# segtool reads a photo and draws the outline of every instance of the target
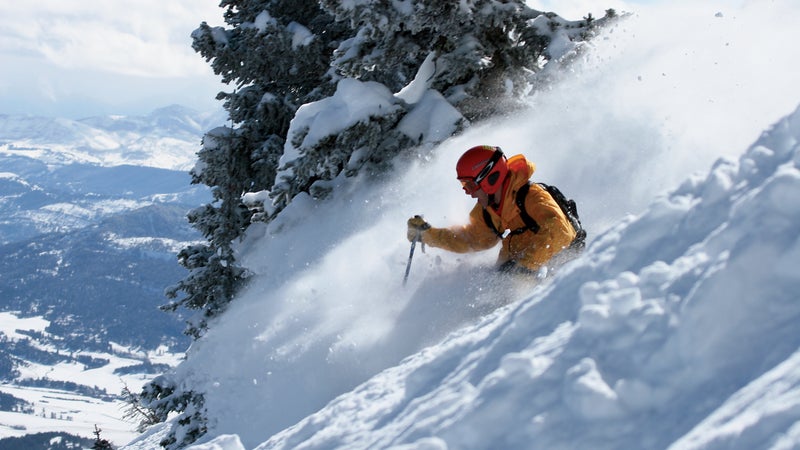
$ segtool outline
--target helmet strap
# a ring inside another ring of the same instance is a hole
[[[498,190],[493,194],[489,196],[489,206],[491,206],[494,210],[499,211],[502,200],[502,196],[500,194],[501,190]]]

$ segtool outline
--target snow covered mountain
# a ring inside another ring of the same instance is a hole
[[[775,449],[800,448],[798,384],[800,339],[796,333],[800,218],[800,91],[797,62],[784,57],[774,42],[796,40],[800,10],[788,0],[728,9],[670,7],[641,12],[603,35],[569,75],[535,96],[529,111],[475,127],[433,149],[420,150],[420,160],[381,185],[369,185],[363,180],[338,179],[331,199],[321,202],[300,196],[270,226],[252,227],[240,248],[241,261],[258,275],[168,376],[205,395],[209,432],[192,449],[398,448],[409,449],[561,448],[636,449],[752,448]],[[495,254],[454,255],[432,249],[415,255],[407,287],[401,279],[408,257],[404,220],[420,212],[436,226],[463,222],[471,205],[454,178],[454,163],[465,149],[476,144],[500,145],[509,153],[523,153],[540,167],[534,178],[556,185],[576,200],[591,237],[588,250],[542,284],[500,278],[490,270]],[[152,450],[175,423],[155,426],[124,448]]]
[[[185,213],[211,199],[206,187],[192,185],[188,172],[205,131],[221,123],[218,115],[200,114],[175,106],[158,110],[145,117],[100,117],[77,120],[0,115],[0,288],[0,392],[4,401],[0,406],[0,438],[63,431],[89,438],[96,423],[113,442],[123,442],[135,436],[135,424],[124,421],[120,393],[126,384],[135,393],[146,380],[175,363],[188,344],[181,317],[158,310],[158,306],[167,303],[163,290],[185,276],[185,270],[178,265],[176,255],[181,248],[201,237],[188,224]]]

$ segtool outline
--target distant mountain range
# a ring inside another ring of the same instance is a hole
[[[225,112],[199,113],[180,106],[174,105],[159,109],[148,115],[139,117],[119,116],[92,117],[78,120],[16,115],[0,115],[0,154],[26,156],[48,164],[88,163],[103,166],[121,165],[125,164],[186,171],[192,167],[203,133],[226,122]]]
[[[0,115],[0,303],[0,312],[9,312],[20,318],[40,317],[48,326],[38,334],[12,337],[13,330],[0,330],[0,395],[6,386],[22,389],[32,384],[25,376],[26,367],[77,361],[63,356],[87,353],[93,369],[107,361],[123,347],[132,354],[166,348],[179,355],[190,342],[182,333],[184,325],[180,316],[159,311],[158,306],[168,302],[162,292],[187,274],[177,261],[177,252],[189,243],[203,238],[187,223],[186,212],[211,200],[207,187],[192,185],[188,170],[192,167],[205,132],[226,122],[223,113],[199,113],[174,105],[142,117],[94,117],[80,120]],[[140,371],[125,374],[143,381],[153,374],[152,363],[143,357]],[[48,380],[48,387],[76,392],[66,380]],[[0,437],[25,435],[18,427],[5,434],[0,415]],[[78,383],[81,395],[97,391]],[[62,421],[54,421],[52,431],[58,431]],[[38,410],[35,401],[26,410]],[[113,397],[119,392],[102,392]],[[95,386],[88,378],[85,385]]]

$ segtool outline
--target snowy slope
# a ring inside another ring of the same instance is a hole
[[[396,448],[433,449],[460,448],[726,449],[793,448],[800,446],[800,336],[797,332],[800,244],[800,110],[763,135],[739,160],[720,159],[706,177],[693,177],[637,217],[626,220],[599,236],[585,255],[520,301],[501,308],[374,377],[317,412],[258,446],[258,450],[308,448]],[[293,373],[296,384],[330,381],[338,350],[330,348],[322,372]],[[220,448],[230,450],[243,448],[241,436],[225,435],[195,449]],[[301,353],[314,345],[307,335],[289,349]],[[254,393],[259,382],[270,383],[269,373],[262,379],[251,379]],[[230,376],[214,384],[221,390],[234,379]],[[253,403],[268,401],[269,387]],[[228,399],[237,405],[248,400],[246,396]],[[232,372],[250,364],[230,364]],[[239,407],[229,404],[226,413]]]
[[[503,309],[375,377],[288,430],[277,435],[257,448],[382,448],[409,443],[411,448],[582,448],[605,449],[634,448],[797,448],[800,444],[800,383],[800,336],[797,332],[800,244],[800,110],[759,139],[739,161],[720,160],[706,178],[691,179],[640,216],[603,234],[583,257],[521,302]]]
[[[723,11],[709,6],[644,11],[610,31],[566,78],[536,96],[530,111],[476,127],[432,150],[421,150],[420,161],[383,185],[367,186],[358,180],[340,180],[333,198],[321,203],[301,197],[268,227],[253,227],[242,247],[242,260],[259,275],[175,371],[175,375],[206,395],[211,431],[194,449],[341,448],[681,448],[798,448],[800,411],[796,387],[799,337],[792,327],[800,312],[796,304],[800,178],[797,150],[800,127],[798,113],[780,122],[800,103],[797,62],[783,56],[775,42],[797,39],[798,8],[785,0]],[[454,180],[454,163],[464,149],[478,143],[501,145],[510,153],[522,152],[538,164],[537,180],[554,183],[576,199],[593,241],[585,255],[539,286],[499,279],[490,270],[495,254],[453,255],[431,249],[416,253],[408,286],[401,286],[409,249],[404,237],[406,217],[421,212],[436,226],[463,222],[471,204]],[[128,449],[154,448],[167,428],[160,425],[129,445]],[[776,123],[776,127],[759,139],[759,133]]]

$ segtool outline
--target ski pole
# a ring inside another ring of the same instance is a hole
[[[418,227],[415,234],[414,238],[411,242],[411,246],[408,260],[404,278],[403,285],[405,286],[410,270],[412,260],[417,242],[421,242],[423,254],[425,251],[425,244],[422,240],[422,232],[425,230],[430,228],[430,225],[424,222],[421,215],[417,215],[414,217],[422,222],[422,226]]]
[[[405,286],[407,281],[410,270],[411,264],[413,257],[417,241],[419,240],[419,235],[418,235],[412,240],[411,244],[410,251],[404,277],[403,284]]]

